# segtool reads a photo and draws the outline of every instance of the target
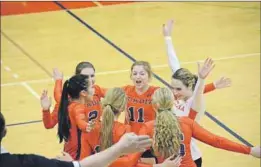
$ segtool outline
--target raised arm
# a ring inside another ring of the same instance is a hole
[[[252,148],[229,140],[223,137],[218,136],[210,132],[203,128],[195,122],[192,124],[193,132],[192,136],[196,139],[200,140],[200,141],[212,146],[218,148],[234,152],[236,152],[244,154],[251,154],[252,156],[260,158],[260,147],[252,147]]]
[[[52,113],[50,113],[51,102],[51,98],[47,96],[47,90],[44,90],[42,93],[41,97],[40,101],[41,99],[42,113],[42,118],[44,126],[46,129],[50,129],[52,128],[57,124],[58,120],[58,113],[59,105],[60,104],[56,103],[54,109]]]
[[[204,94],[203,93],[205,85],[204,81],[208,75],[212,70],[215,67],[214,62],[211,58],[207,58],[204,63],[202,68],[198,62],[198,79],[192,96],[189,100],[189,107],[190,105],[192,109],[197,112],[197,115],[195,119],[198,123],[200,119],[204,114],[205,112],[205,110]]]
[[[173,26],[174,21],[172,20],[168,20],[166,24],[163,24],[163,33],[166,47],[168,59],[168,63],[172,71],[172,73],[175,73],[179,68],[180,70],[180,63],[176,54],[175,50],[173,46],[171,34]]]
[[[206,85],[205,86],[204,93],[208,93],[215,90],[216,89],[221,89],[226,88],[231,86],[231,80],[230,78],[222,77],[213,82]]]
[[[63,74],[56,68],[54,68],[53,71],[53,78],[55,82],[54,91],[54,98],[57,104],[58,103],[59,103],[61,98],[63,85],[62,86],[63,82],[62,84],[63,80]]]

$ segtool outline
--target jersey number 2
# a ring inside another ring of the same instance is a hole
[[[94,111],[89,112],[88,117],[89,118],[88,121],[90,121],[96,119],[98,116],[98,111],[94,110]]]

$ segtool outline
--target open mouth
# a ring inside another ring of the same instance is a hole
[[[142,82],[138,80],[137,79],[136,84],[140,84]]]

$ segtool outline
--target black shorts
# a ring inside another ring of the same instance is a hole
[[[147,150],[141,155],[141,158],[155,158],[155,162],[158,163],[157,159],[153,153],[151,149]]]
[[[197,167],[201,167],[202,165],[202,158],[200,158],[194,161]]]

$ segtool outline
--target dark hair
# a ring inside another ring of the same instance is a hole
[[[177,70],[172,76],[173,80],[174,79],[180,80],[186,87],[190,87],[193,91],[195,89],[196,83],[198,79],[198,76],[194,74],[192,74],[189,70],[184,68],[181,68]]]
[[[68,141],[68,140],[70,136],[70,132],[71,124],[68,112],[69,100],[69,96],[68,98],[69,95],[71,99],[78,99],[80,96],[80,92],[83,90],[87,90],[89,86],[87,76],[79,74],[77,75],[75,75],[68,80],[66,80],[63,86],[63,88],[60,105],[59,107],[58,118],[58,135],[60,143],[64,140],[64,141]]]
[[[94,72],[95,70],[95,69],[92,63],[88,62],[81,62],[76,66],[75,73],[76,74],[80,74],[83,69],[86,68],[93,68]]]
[[[5,119],[1,111],[0,114],[0,141],[1,143],[3,136],[4,138],[5,133],[4,135],[5,131]]]

